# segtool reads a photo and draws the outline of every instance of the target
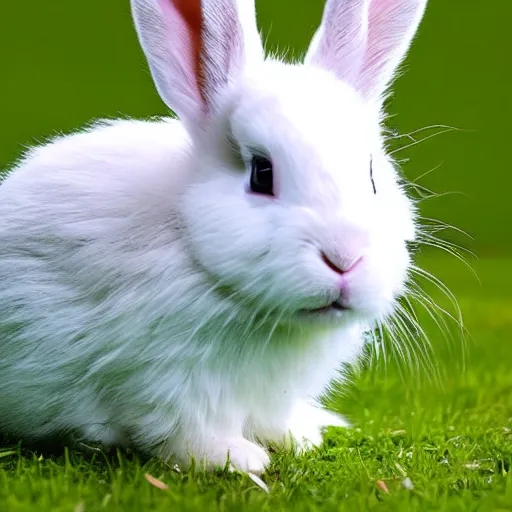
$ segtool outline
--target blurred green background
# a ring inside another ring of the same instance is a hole
[[[479,255],[499,255],[512,251],[510,191],[512,180],[507,146],[512,109],[509,92],[512,73],[510,64],[505,58],[512,49],[509,27],[512,13],[512,0],[430,0],[427,14],[407,62],[406,73],[396,81],[395,94],[389,105],[391,126],[405,133],[430,125],[449,125],[460,130],[442,134],[397,154],[400,159],[410,159],[402,165],[406,175],[411,180],[437,168],[418,182],[439,193],[457,192],[424,202],[423,215],[441,219],[469,232],[474,238],[473,242],[454,234],[449,237],[473,249]],[[166,109],[155,92],[132,26],[128,0],[91,0],[74,4],[65,0],[24,1],[4,0],[0,8],[0,169],[5,167],[21,153],[23,146],[58,132],[66,132],[94,118],[106,116],[126,115],[138,117],[165,113]],[[258,0],[259,21],[271,48],[293,49],[292,54],[299,55],[306,47],[319,21],[324,0]]]

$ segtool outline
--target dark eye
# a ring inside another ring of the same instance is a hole
[[[253,192],[266,195],[273,196],[273,167],[271,162],[267,158],[259,156],[253,156],[251,163],[251,168],[250,187]]]
[[[373,189],[374,194],[376,194],[377,193],[375,184],[373,176],[373,159],[371,159],[370,164],[370,177]]]

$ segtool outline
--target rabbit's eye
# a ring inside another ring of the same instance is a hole
[[[370,162],[370,177],[373,189],[374,194],[376,194],[377,193],[375,184],[373,176],[373,159],[371,159]]]
[[[264,157],[258,156],[253,156],[251,163],[251,168],[250,187],[252,192],[267,195],[273,196],[273,167],[271,161]]]

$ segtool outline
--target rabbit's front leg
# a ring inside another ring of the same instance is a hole
[[[180,466],[184,469],[188,469],[193,461],[198,468],[209,471],[225,467],[227,462],[235,469],[256,474],[262,474],[270,462],[269,454],[260,446],[243,437],[241,430],[228,431],[221,429],[217,432],[209,427],[207,431],[189,428],[179,433],[174,433],[168,442],[161,444],[155,455],[164,459],[177,458]]]
[[[346,427],[350,426],[348,422],[341,416],[337,414],[321,408],[306,401],[301,400],[296,403],[287,422],[287,431],[286,436],[289,443],[291,435],[294,446],[300,451],[308,450],[323,443],[322,432],[327,426]]]
[[[157,455],[161,457],[168,458],[172,455],[177,456],[180,464],[185,469],[189,468],[193,459],[199,469],[211,471],[217,468],[224,468],[229,459],[229,464],[235,469],[256,474],[262,474],[270,462],[270,459],[266,451],[258,445],[246,439],[241,435],[229,436],[212,434],[207,441],[200,444],[188,439],[183,439],[180,443],[181,446],[171,451],[174,453],[158,453]]]
[[[212,469],[216,466],[224,466],[229,456],[229,463],[237,470],[258,474],[262,474],[270,461],[269,456],[263,448],[241,436],[231,437],[212,437],[211,442],[205,451],[206,464],[208,469]]]

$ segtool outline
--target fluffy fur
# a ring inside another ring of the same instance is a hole
[[[364,331],[393,310],[394,301],[402,293],[409,262],[406,241],[415,237],[412,205],[397,183],[395,168],[384,152],[379,125],[381,114],[379,95],[368,96],[358,82],[341,81],[339,65],[367,69],[363,56],[353,63],[341,45],[322,44],[322,34],[344,31],[345,18],[339,8],[369,2],[330,0],[323,23],[305,63],[292,65],[263,57],[250,1],[240,0],[241,11],[234,0],[202,0],[202,12],[184,12],[200,1],[187,3],[176,0],[131,0],[137,29],[160,93],[183,120],[105,122],[31,150],[0,186],[0,428],[34,439],[59,431],[76,432],[85,439],[109,444],[131,442],[164,458],[175,456],[186,465],[190,455],[212,467],[229,459],[238,469],[262,472],[268,462],[266,444],[282,442],[290,434],[298,443],[320,444],[322,426],[344,424],[343,419],[318,407],[316,400],[339,374],[341,363],[353,361],[361,351]],[[395,26],[385,15],[383,21],[396,42],[384,56],[387,62],[401,62],[427,0],[374,0],[358,14],[360,27],[367,27],[369,13],[395,3]],[[248,194],[249,161],[254,151],[269,155],[274,163],[276,198]],[[342,269],[361,259],[354,269],[341,275],[323,262],[321,252]],[[341,295],[347,310],[316,311]],[[388,83],[376,65],[371,83]],[[214,7],[225,9],[221,25]],[[376,192],[369,177],[371,160]]]

